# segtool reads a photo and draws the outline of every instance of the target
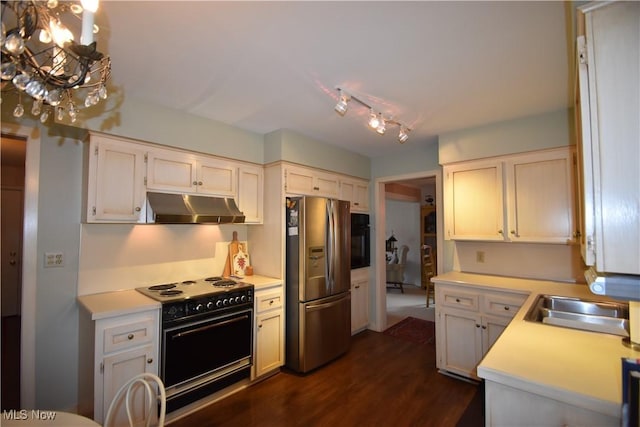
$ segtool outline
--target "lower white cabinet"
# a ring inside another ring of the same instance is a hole
[[[98,318],[90,312],[81,309],[80,333],[79,412],[102,423],[111,402],[119,388],[128,380],[140,373],[152,373],[158,375],[159,335],[159,307],[129,314],[117,314]],[[141,393],[139,398],[135,398],[133,409],[134,419],[138,421],[143,420],[146,409],[146,403]],[[116,409],[115,425],[128,424],[124,405]]]
[[[476,370],[477,365],[489,349],[498,338],[526,299],[527,295],[505,291],[485,290],[470,286],[443,285],[435,282],[436,306],[436,325],[437,329],[436,338],[436,363],[439,370],[474,379],[479,379]]]
[[[362,268],[351,271],[351,331],[352,335],[361,331],[367,328],[369,324],[369,280],[370,268]]]
[[[616,427],[620,425],[620,419],[585,408],[569,404],[515,388],[510,387],[491,381],[485,381],[485,426],[510,426],[515,427],[544,426]]]
[[[283,287],[281,283],[277,285],[255,291],[255,305],[254,358],[254,363],[252,373],[252,379],[257,379],[271,373],[277,372],[284,363],[284,347],[285,343],[284,330],[284,302]]]

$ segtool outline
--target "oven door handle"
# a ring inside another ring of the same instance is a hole
[[[202,332],[211,329],[223,326],[240,321],[244,320],[249,318],[249,316],[245,314],[244,316],[238,317],[220,322],[204,326],[184,332],[179,333],[171,336],[171,339],[175,339],[187,336],[196,333]]]

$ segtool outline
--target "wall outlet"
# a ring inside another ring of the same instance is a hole
[[[485,261],[485,252],[483,251],[477,251],[476,254],[476,262],[479,263],[484,263]]]
[[[64,254],[61,252],[46,252],[44,259],[44,268],[55,267],[64,267]]]

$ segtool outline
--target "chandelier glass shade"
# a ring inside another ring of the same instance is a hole
[[[97,0],[84,0],[80,3],[68,1],[49,0],[45,1],[2,1],[1,67],[0,71],[2,95],[12,92],[16,94],[17,102],[12,114],[19,119],[24,113],[24,101],[32,101],[31,113],[40,117],[41,122],[46,122],[52,111],[60,121],[67,115],[75,123],[79,109],[90,107],[107,98],[106,85],[111,73],[111,63],[108,57],[97,51],[93,35],[99,29],[94,24],[93,14],[97,8]],[[82,37],[76,43],[73,30]]]
[[[348,103],[352,100],[369,109],[369,113],[367,121],[368,126],[379,134],[384,135],[387,129],[387,125],[394,125],[399,126],[400,130],[398,136],[398,142],[403,143],[407,141],[409,136],[408,134],[411,129],[406,125],[398,121],[391,117],[386,117],[381,113],[376,111],[368,104],[360,98],[349,93],[344,89],[338,87],[339,95],[339,100],[335,107],[335,110],[339,115],[344,116],[348,109]]]

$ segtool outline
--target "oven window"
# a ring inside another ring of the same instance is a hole
[[[235,314],[203,320],[165,329],[163,339],[162,375],[166,386],[172,386],[219,369],[232,363],[251,356],[252,336],[252,309]]]

